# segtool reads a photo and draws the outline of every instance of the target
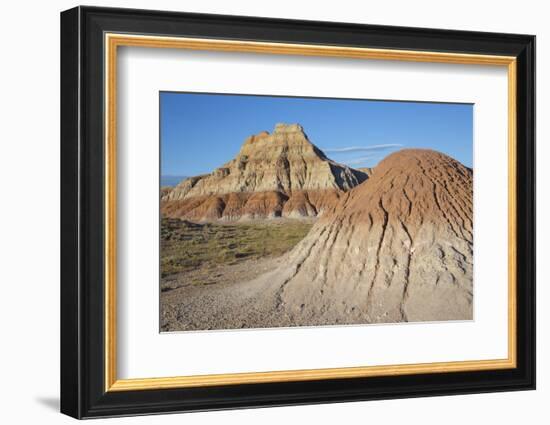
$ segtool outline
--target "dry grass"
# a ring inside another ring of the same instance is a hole
[[[234,224],[215,224],[211,223],[199,224],[183,220],[163,218],[161,225],[161,274],[163,278],[176,274],[201,269],[206,270],[224,265],[232,265],[252,259],[280,256],[294,247],[309,231],[313,223],[309,221],[291,220],[253,222]]]

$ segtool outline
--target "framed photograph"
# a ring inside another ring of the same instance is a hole
[[[79,7],[61,13],[61,192],[62,196],[61,359],[61,412],[79,418],[535,389],[535,36],[137,10]]]

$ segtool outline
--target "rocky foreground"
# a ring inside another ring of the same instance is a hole
[[[372,323],[416,321],[472,320],[473,277],[473,178],[471,170],[446,155],[431,150],[403,150],[389,156],[378,165],[372,177],[342,195],[335,205],[327,209],[308,234],[295,248],[251,280],[227,283],[206,287],[184,286],[163,296],[161,317],[163,330],[215,329]]]

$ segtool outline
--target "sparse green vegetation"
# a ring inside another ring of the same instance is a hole
[[[313,223],[308,221],[292,220],[265,222],[256,222],[233,224],[215,224],[211,223],[199,224],[183,220],[163,218],[161,224],[161,273],[163,278],[175,274],[199,269],[207,270],[222,265],[232,265],[246,260],[280,256],[294,247],[309,231]]]

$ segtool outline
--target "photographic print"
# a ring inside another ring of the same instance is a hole
[[[172,92],[160,92],[160,328],[161,332],[463,320],[473,320],[473,104]]]
[[[531,35],[219,15],[80,6],[61,13],[61,235],[61,340],[60,411],[78,419],[87,418],[374,400],[534,389],[536,360],[535,101],[535,36]]]

